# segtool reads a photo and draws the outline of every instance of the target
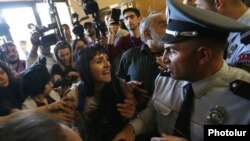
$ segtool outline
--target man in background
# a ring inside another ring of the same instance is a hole
[[[19,58],[19,54],[18,52],[15,44],[11,42],[8,42],[2,45],[2,49],[3,49],[5,53],[4,52],[5,59],[7,63],[8,66],[15,77],[17,77],[20,73],[24,71],[26,67],[25,60],[20,60]]]
[[[73,43],[72,36],[69,25],[67,24],[62,24],[63,33],[64,33],[65,40],[69,45],[73,45],[71,44]]]
[[[32,64],[40,62],[41,63],[45,65],[49,72],[51,72],[52,66],[57,63],[56,62],[54,58],[54,56],[51,52],[51,48],[50,46],[46,46],[42,45],[39,39],[40,35],[40,34],[36,32],[31,35],[31,37],[32,47],[30,52],[26,61],[26,68],[30,67]],[[38,52],[38,48],[39,50],[39,55]]]
[[[142,43],[140,36],[140,32],[139,27],[141,18],[140,17],[140,11],[136,8],[127,8],[122,11],[123,19],[123,21],[128,30],[129,34],[126,36],[121,37],[117,39],[114,43],[114,48],[110,54],[111,54],[112,58],[116,58],[118,61],[119,62],[123,52],[130,48],[132,48],[141,47]]]

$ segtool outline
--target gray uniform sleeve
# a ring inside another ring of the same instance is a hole
[[[154,130],[156,128],[155,117],[155,111],[153,106],[151,102],[152,101],[150,101],[146,109],[145,109],[140,113],[138,114],[136,118],[129,123],[129,124],[133,126],[135,130],[135,134],[138,135],[143,133],[147,133]]]

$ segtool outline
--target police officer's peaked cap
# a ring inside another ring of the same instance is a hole
[[[175,0],[167,0],[168,13],[167,28],[166,33],[162,40],[165,43],[171,43],[180,41],[187,38],[198,37],[215,37],[213,38],[222,37],[226,37],[228,36],[230,32],[245,32],[249,30],[250,30],[250,27],[237,22],[237,21],[211,11],[199,9],[189,5],[184,5],[180,3]]]

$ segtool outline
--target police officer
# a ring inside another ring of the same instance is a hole
[[[247,6],[242,0],[227,0],[223,1],[209,0],[197,0],[195,1],[196,7],[203,9],[210,10],[219,13],[225,16],[229,17],[249,26],[250,26],[250,10]],[[250,40],[249,42],[250,35],[248,35],[248,37],[244,36],[240,36],[243,34],[237,32],[233,32],[229,34],[228,41],[228,45],[226,55],[226,62],[231,66],[238,67],[246,70],[250,73]],[[245,39],[243,37],[247,38],[247,40],[243,40]]]
[[[204,140],[203,133],[204,129],[203,125],[212,124],[250,124],[250,103],[247,91],[250,87],[250,74],[246,71],[228,66],[224,61],[223,55],[227,42],[227,37],[230,32],[242,32],[250,30],[250,28],[221,15],[209,11],[205,11],[191,6],[180,4],[174,0],[168,0],[168,20],[166,34],[162,39],[165,43],[165,51],[163,56],[163,60],[166,65],[167,71],[171,77],[157,76],[155,83],[156,85],[153,97],[147,108],[143,111],[115,137],[114,141],[122,140],[129,141],[133,141],[136,135],[147,132],[156,127],[160,134],[166,134],[158,140],[193,140],[195,141]]]

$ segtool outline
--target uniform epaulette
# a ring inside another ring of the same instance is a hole
[[[231,91],[235,94],[246,99],[250,100],[250,83],[249,83],[245,81],[240,80],[236,80],[230,83],[230,91]]]

